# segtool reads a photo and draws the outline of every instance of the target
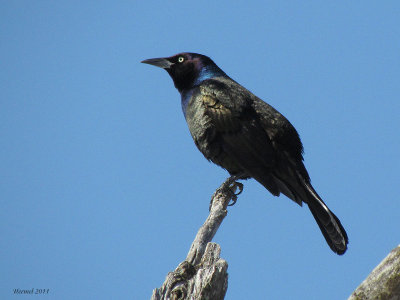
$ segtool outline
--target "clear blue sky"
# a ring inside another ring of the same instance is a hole
[[[197,230],[207,216],[210,196],[228,174],[205,160],[195,147],[182,114],[179,95],[165,71],[139,63],[143,59],[171,55],[183,51],[198,52],[210,56],[226,73],[283,113],[299,130],[305,149],[305,162],[317,191],[340,218],[349,235],[349,251],[341,258],[330,251],[307,207],[300,208],[285,197],[274,197],[254,180],[245,182],[245,190],[223,223],[215,238],[222,248],[221,256],[229,262],[229,286],[226,299],[346,299],[354,289],[400,240],[399,170],[400,130],[400,1],[264,1],[257,4],[246,1],[202,1],[197,4],[184,1],[2,1],[0,7],[0,299],[16,299],[12,289],[49,288],[49,295],[34,299],[149,299],[153,288],[160,287],[166,275],[184,259]]]

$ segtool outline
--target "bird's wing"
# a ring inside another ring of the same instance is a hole
[[[231,147],[230,152],[235,154],[235,160],[245,161],[247,170],[252,170],[250,175],[270,190],[277,190],[272,194],[277,195],[281,192],[300,205],[304,199],[304,193],[300,195],[298,191],[302,191],[302,180],[309,181],[309,177],[302,161],[302,145],[298,133],[289,121],[275,109],[232,80],[224,78],[219,80],[211,81],[201,89],[203,102],[208,106],[208,111],[214,123],[218,125],[218,129],[224,132],[223,139],[227,145]],[[234,131],[234,125],[238,126],[238,130]],[[239,156],[234,152],[242,152]],[[302,175],[299,179],[297,172]]]
[[[267,133],[273,142],[276,143],[276,147],[281,151],[283,150],[287,151],[289,156],[294,160],[303,161],[303,147],[299,135],[293,125],[281,114],[275,109],[271,106],[257,97],[254,96],[252,103],[254,109],[260,118],[260,122]]]
[[[267,133],[261,125],[256,112],[252,106],[248,98],[249,92],[233,81],[223,81],[209,80],[200,86],[199,93],[196,93],[194,101],[200,101],[203,105],[206,115],[210,118],[216,132],[215,138],[222,148],[222,153],[235,162],[246,175],[254,178],[260,182],[274,195],[279,195],[279,190],[275,182],[270,175],[275,163],[275,152],[270,139]],[[229,171],[229,166],[222,166],[225,168]]]

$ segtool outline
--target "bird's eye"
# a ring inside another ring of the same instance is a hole
[[[181,63],[185,60],[183,56],[181,56],[178,58],[178,62]]]

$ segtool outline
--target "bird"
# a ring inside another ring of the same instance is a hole
[[[246,179],[253,178],[268,190],[274,196],[284,195],[301,206],[306,202],[331,250],[340,256],[346,252],[348,243],[348,236],[338,217],[332,212],[317,193],[311,184],[310,176],[304,165],[303,147],[299,134],[291,123],[273,107],[262,100],[231,78],[208,57],[201,54],[184,52],[168,57],[146,59],[141,63],[149,64],[166,70],[181,96],[181,106],[192,137],[197,147],[206,159],[220,166],[238,179]]]

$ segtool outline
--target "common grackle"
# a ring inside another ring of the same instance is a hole
[[[191,134],[197,147],[207,159],[227,170],[231,174],[243,179],[254,178],[275,196],[283,194],[301,206],[303,202],[307,204],[328,244],[335,253],[342,255],[347,250],[348,238],[345,230],[336,216],[327,206],[311,185],[309,175],[303,163],[303,147],[297,131],[287,119],[271,106],[260,99],[232,79],[213,62],[209,57],[194,53],[181,53],[170,57],[150,59],[141,62],[163,68],[168,72],[181,95],[181,105]]]

